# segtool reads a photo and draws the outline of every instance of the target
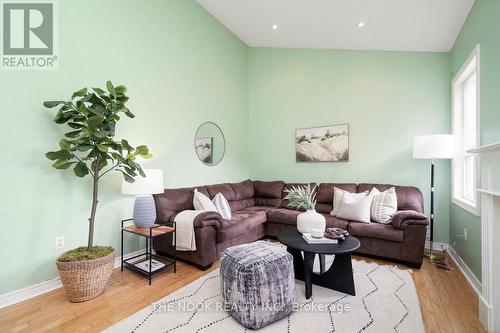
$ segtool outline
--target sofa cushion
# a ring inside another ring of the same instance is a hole
[[[250,180],[248,180],[238,183],[228,183],[211,185],[207,185],[206,188],[210,195],[210,198],[214,198],[217,193],[221,193],[228,201],[232,212],[235,212],[246,208],[255,205],[254,193],[254,189],[253,184]]]
[[[369,193],[365,192],[359,193],[351,193],[336,189],[335,192],[335,196],[341,196],[341,198],[338,202],[336,197],[334,200],[334,209],[332,213],[334,216],[348,220],[352,220],[365,223],[370,223],[371,206],[373,201],[374,193],[380,193],[375,189]]]
[[[221,225],[216,234],[217,236],[217,242],[223,242],[231,239],[247,232],[257,226],[266,222],[266,213],[263,211],[239,211],[233,213],[231,220],[225,220],[221,221],[220,225]]]
[[[326,222],[326,227],[329,228],[335,227],[336,228],[340,228],[346,230],[348,230],[348,221],[346,220],[334,217],[328,214],[323,214],[321,215],[325,216]]]
[[[334,188],[336,187],[343,190],[350,192],[356,193],[357,188],[357,184],[349,183],[321,183],[317,190],[317,195],[316,200],[317,198],[316,210],[320,213],[329,213],[333,210],[333,206]]]
[[[349,192],[335,187],[334,190],[333,205],[333,209],[330,214],[330,215],[335,216],[337,216],[340,209],[341,204],[344,200],[350,202],[359,200],[365,198],[368,194],[368,192],[354,193]]]
[[[393,227],[392,225],[389,225],[377,223],[371,223],[371,224],[356,222],[350,222],[348,230],[351,235],[361,237],[382,239],[397,242],[403,242],[404,236],[404,231]]]
[[[215,204],[211,201],[209,197],[204,194],[200,192],[195,188],[194,190],[193,205],[194,209],[197,210],[217,211]]]
[[[417,187],[409,186],[396,186],[388,184],[368,184],[364,183],[358,185],[357,192],[363,192],[367,190],[370,191],[373,187],[377,188],[381,192],[385,191],[393,187],[395,188],[397,197],[398,211],[403,210],[413,210],[422,213],[424,212],[423,203],[423,197],[421,191]]]
[[[284,208],[276,208],[278,209],[273,209],[267,212],[267,220],[270,222],[279,223],[283,224],[296,225],[297,223],[297,216],[302,212]]]
[[[282,208],[277,209],[272,209],[267,212],[267,219],[269,223],[277,223],[296,226],[297,216],[303,212]],[[343,229],[348,230],[348,221],[331,216],[327,214],[320,214],[325,217],[326,223],[326,227],[335,227]]]
[[[255,193],[254,191],[254,187],[253,183],[249,180],[245,180],[245,181],[238,183],[233,183],[229,184],[233,190],[233,191],[235,195],[235,200],[240,200],[244,199],[253,198]]]
[[[295,210],[295,208],[293,207],[288,206],[289,202],[289,200],[285,200],[284,198],[285,198],[287,194],[286,190],[292,190],[293,187],[301,187],[309,185],[313,189],[315,185],[316,187],[316,183],[286,183],[284,187],[282,192],[280,208],[285,208]],[[302,208],[301,208],[297,210],[304,211],[306,210]],[[313,193],[317,191],[317,188],[316,188]]]
[[[193,204],[194,188],[179,188],[177,189],[165,189],[164,193],[158,194],[153,195],[155,202],[157,214],[157,221],[165,223],[170,221],[171,217],[181,211],[186,210],[190,210],[194,209]],[[198,191],[208,196],[208,192],[205,187],[201,186],[202,187],[197,187]]]
[[[232,212],[236,212],[247,208],[253,206],[255,206],[255,199],[253,198],[248,198],[246,199],[229,201],[229,205],[231,209]]]
[[[221,193],[217,193],[213,200],[213,204],[214,204],[216,208],[218,213],[220,214],[223,219],[231,219],[232,215],[232,213],[228,202],[225,198]]]
[[[274,207],[266,206],[252,206],[244,209],[241,211],[263,211],[267,213],[269,211],[275,209]]]
[[[371,217],[372,221],[386,224],[391,223],[392,216],[396,213],[397,209],[397,197],[394,186],[389,189],[389,190],[381,192],[375,188],[371,190],[375,192],[371,208]]]
[[[236,200],[236,196],[230,184],[225,183],[223,184],[207,185],[206,188],[208,190],[210,199],[213,199],[217,193],[221,193],[228,201]]]
[[[281,197],[283,189],[286,184],[282,181],[254,181],[253,184],[254,186],[255,204],[260,206],[264,206],[279,207],[281,203]]]

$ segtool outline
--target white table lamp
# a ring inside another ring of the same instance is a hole
[[[439,259],[433,252],[433,240],[434,234],[433,230],[434,222],[434,194],[435,190],[434,186],[435,164],[434,159],[451,159],[454,157],[455,147],[455,140],[453,135],[445,134],[439,134],[435,135],[428,135],[416,137],[414,140],[413,151],[413,157],[417,159],[431,159],[431,194],[430,217],[430,251],[429,256],[432,260]],[[447,265],[438,262],[437,265],[443,266],[442,268]]]
[[[122,194],[136,195],[134,206],[134,211],[133,216],[135,225],[139,227],[149,228],[153,225],[156,219],[156,212],[154,199],[152,194],[164,193],[163,171],[160,169],[144,169],[145,177],[140,176],[134,177],[135,181],[131,183],[122,180],[121,190]]]

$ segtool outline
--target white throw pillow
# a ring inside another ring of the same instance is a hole
[[[202,210],[213,211],[217,212],[217,209],[210,199],[207,196],[195,189],[194,191],[193,204],[195,210]]]
[[[230,207],[228,202],[226,198],[219,192],[213,199],[212,201],[216,208],[218,212],[221,216],[222,218],[227,220],[231,219],[232,216]]]
[[[349,194],[350,197],[359,198],[363,198],[367,196],[369,192],[367,191],[360,193],[353,193],[334,187],[333,208],[332,213],[331,211],[330,215],[335,216],[337,215],[337,211],[340,203],[345,193]]]
[[[379,192],[375,187],[372,191],[376,191],[373,198],[371,209],[371,221],[377,222],[385,224],[389,223],[392,217],[397,210],[397,197],[396,192],[394,187],[393,187],[383,192]]]
[[[355,221],[357,222],[370,223],[370,214],[374,193],[371,192],[363,197],[353,195],[353,193],[345,192],[342,196],[341,201],[339,202],[337,211],[335,216],[344,219]]]

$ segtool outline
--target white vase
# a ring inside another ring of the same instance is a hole
[[[324,231],[326,228],[326,220],[324,216],[318,213],[313,209],[299,214],[297,217],[297,228],[300,233],[310,233],[312,229],[320,229]]]

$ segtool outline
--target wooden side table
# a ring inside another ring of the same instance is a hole
[[[176,273],[176,223],[174,222],[162,225],[156,224],[149,228],[141,228],[136,226],[132,223],[133,219],[129,219],[121,220],[121,272],[125,268],[145,276],[149,278],[149,285],[151,285],[152,276],[166,270],[167,267],[173,266],[174,274]],[[123,242],[123,238],[124,232],[134,234],[146,238],[146,247],[145,252],[126,259],[124,259]],[[173,233],[174,246],[173,259],[168,257],[158,255],[152,253],[154,238],[169,233]],[[153,270],[152,267],[153,259],[163,264],[163,267]],[[141,257],[145,257],[143,259],[136,260]],[[142,263],[141,268],[137,265]],[[144,269],[146,265],[149,269]]]

